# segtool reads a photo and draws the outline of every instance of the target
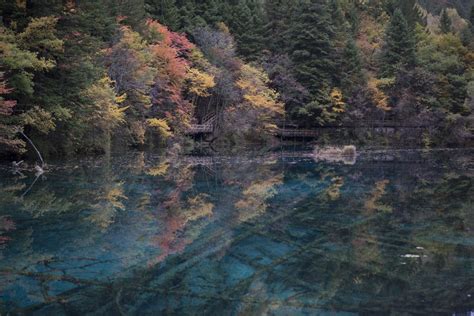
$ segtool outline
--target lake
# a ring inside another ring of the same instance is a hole
[[[365,151],[352,161],[317,160],[308,152],[279,151],[264,155],[171,157],[142,153],[51,163],[48,172],[37,177],[29,170],[14,173],[8,165],[0,166],[0,313],[44,315],[155,315],[159,314],[264,315],[468,315],[474,311],[474,163],[472,150],[440,150],[436,151]]]

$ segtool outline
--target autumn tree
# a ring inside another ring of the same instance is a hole
[[[116,94],[114,87],[114,83],[109,77],[105,76],[84,91],[82,96],[83,100],[83,108],[81,112],[80,124],[82,132],[81,134],[83,142],[91,142],[81,144],[82,147],[92,151],[97,151],[110,152],[111,148],[111,143],[113,134],[116,128],[125,123],[125,111],[129,108],[121,106],[127,98],[126,94],[120,96]]]
[[[245,63],[240,70],[240,76],[236,83],[242,94],[242,100],[238,105],[232,106],[227,108],[225,113],[226,133],[230,133],[234,140],[239,137],[255,141],[263,139],[266,133],[270,132],[276,128],[274,122],[276,118],[284,113],[284,108],[282,103],[278,99],[278,93],[269,87],[269,79],[267,74],[262,70]]]
[[[56,112],[52,111],[54,107],[47,103],[41,104],[41,100],[34,97],[34,93],[41,89],[44,84],[36,77],[53,69],[56,65],[56,57],[63,51],[63,41],[57,38],[56,29],[57,19],[53,17],[32,18],[23,31],[17,32],[0,25],[0,52],[2,56],[0,67],[5,71],[4,75],[12,89],[11,98],[17,101],[16,111],[21,114],[14,113],[12,119],[18,124],[20,129],[24,127],[30,128],[43,134],[47,134],[56,128],[56,120],[61,118],[61,108]],[[22,143],[17,140],[17,144]]]
[[[7,95],[11,93],[12,89],[7,87],[7,83],[4,77],[3,73],[0,73],[0,143],[2,147],[0,151],[0,154],[5,154],[6,150],[17,152],[21,152],[23,145],[23,143],[15,138],[17,131],[17,127],[13,125],[9,122],[8,117],[13,113],[13,108],[16,104],[16,101],[6,99]]]

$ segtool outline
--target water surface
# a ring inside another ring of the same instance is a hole
[[[260,315],[412,315],[465,315],[474,310],[474,264],[473,151],[363,153],[356,161],[315,161],[309,154],[281,152],[259,157],[169,157],[140,153],[53,164],[47,173],[37,178],[30,170],[14,174],[6,164],[0,168],[0,313],[51,315],[146,315],[169,314]]]

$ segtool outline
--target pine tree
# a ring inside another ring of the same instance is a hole
[[[299,19],[294,21],[290,33],[291,58],[295,66],[297,79],[309,90],[311,94],[316,95],[320,92],[321,87],[331,85],[331,79],[334,72],[334,64],[333,60],[334,52],[333,40],[335,33],[330,14],[326,3],[314,2],[301,6],[299,13]]]
[[[232,33],[235,37],[239,54],[249,59],[255,59],[263,48],[264,42],[264,22],[263,11],[260,2],[255,0],[239,0],[232,8],[233,13],[229,25]]]
[[[205,0],[198,6],[198,10],[199,14],[206,22],[209,26],[214,27],[220,22],[221,22],[225,21],[222,15],[221,5],[221,1],[217,0]]]
[[[258,58],[261,54],[264,48],[264,30],[265,24],[263,10],[261,6],[259,1],[253,0],[247,0],[249,9],[251,14],[251,17],[246,28],[243,33],[242,33],[237,36],[238,48],[238,52],[249,60],[254,60]]]
[[[298,19],[294,21],[290,31],[290,36],[291,58],[295,66],[295,72],[297,80],[310,92],[310,101],[304,106],[299,108],[293,116],[302,120],[308,125],[322,125],[332,120],[329,109],[331,105],[331,101],[329,96],[333,81],[335,70],[334,55],[336,52],[334,45],[335,29],[332,23],[331,14],[326,1],[316,1],[303,4],[298,12]]]
[[[289,31],[292,21],[296,4],[296,1],[292,0],[267,0],[264,4],[264,9],[266,16],[266,24],[264,27],[265,46],[271,51],[275,53],[280,53],[288,50],[288,43]]]
[[[237,40],[241,36],[246,32],[252,22],[252,13],[250,8],[246,0],[239,0],[232,8],[233,13],[232,16],[232,20],[229,22],[229,26],[233,35],[236,36]]]
[[[332,59],[335,65],[335,69],[339,71],[335,71],[332,78],[335,85],[340,87],[342,79],[345,75],[341,67],[344,62],[344,52],[350,31],[350,26],[345,19],[344,14],[340,5],[340,1],[336,0],[329,0],[329,9],[330,11],[332,24],[334,25],[334,36],[332,41],[334,48],[334,53]]]
[[[136,29],[139,29],[144,24],[146,15],[145,6],[145,0],[115,0],[117,1],[112,1],[113,5],[111,6],[113,10],[113,14],[116,16],[122,16],[125,18],[123,22],[131,26]]]
[[[149,15],[153,18],[168,26],[170,29],[175,30],[179,28],[179,10],[176,3],[176,0],[146,0],[146,8]]]
[[[444,34],[450,33],[452,30],[452,23],[451,19],[448,14],[446,8],[444,11],[443,9],[440,19],[440,24],[439,22],[440,31]]]
[[[194,18],[196,15],[196,3],[192,0],[181,0],[179,4],[179,30],[186,32],[191,32],[191,31],[193,27],[193,22]]]
[[[415,39],[413,31],[409,27],[405,19],[401,10],[397,9],[394,13],[386,30],[385,39],[385,44],[383,48],[381,61],[382,61],[381,69],[383,77],[393,77],[401,68],[415,65]]]
[[[356,86],[364,80],[362,73],[362,63],[358,47],[353,39],[349,39],[347,42],[342,55],[341,73],[343,74],[341,80],[341,87],[345,91],[350,91]]]
[[[389,0],[387,3],[387,9],[392,16],[397,9],[401,10],[402,13],[405,18],[410,29],[414,29],[415,25],[418,23],[424,25],[423,15],[418,5],[417,0]]]

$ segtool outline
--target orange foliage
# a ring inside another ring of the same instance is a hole
[[[186,59],[195,47],[185,36],[171,31],[165,26],[154,20],[150,19],[146,21],[147,29],[147,35],[151,43],[150,47],[150,51],[152,55],[154,67],[157,71],[155,78],[155,90],[153,94],[153,103],[160,106],[161,115],[165,117],[174,127],[180,126],[188,124],[191,118],[192,108],[192,104],[186,100],[183,95],[184,85],[190,66],[190,62]]]
[[[2,73],[0,73],[0,115],[10,115],[12,112],[13,107],[16,105],[16,101],[10,100],[4,100],[2,96],[11,93],[12,89],[7,87],[7,85]]]

